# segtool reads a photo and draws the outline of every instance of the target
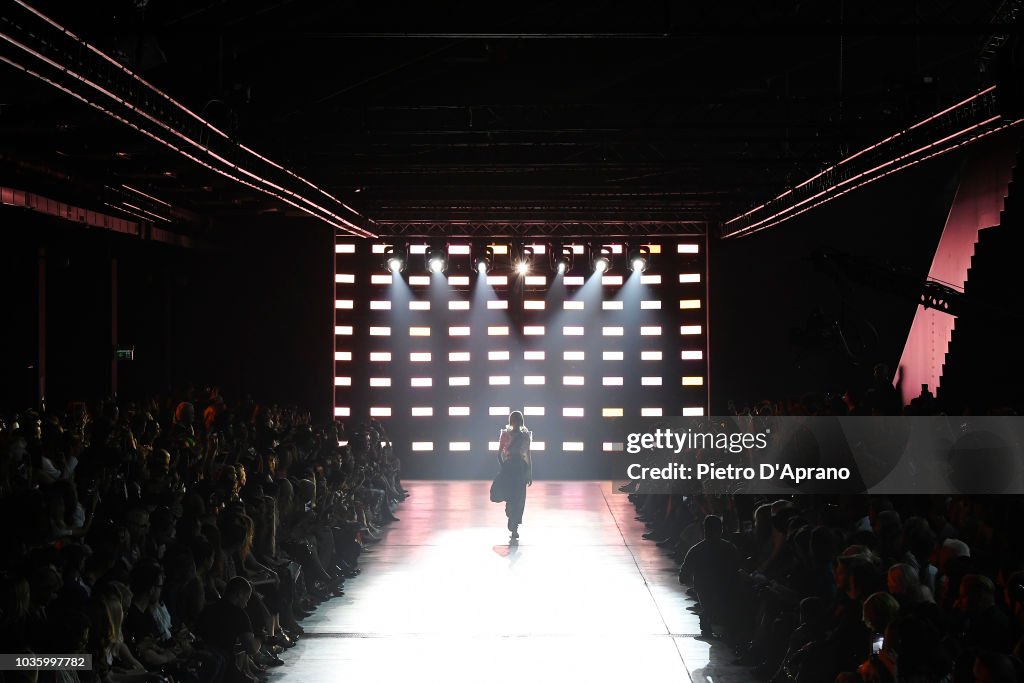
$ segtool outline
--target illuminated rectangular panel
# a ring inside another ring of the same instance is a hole
[[[431,328],[427,326],[411,326],[409,329],[409,336],[417,336],[421,337],[430,336],[431,332]]]
[[[585,360],[585,351],[563,351],[563,360],[570,361],[581,361]]]
[[[642,300],[640,305],[641,310],[661,310],[662,306],[662,302],[659,300]]]
[[[462,255],[466,255],[470,254],[470,245],[450,245],[448,248],[448,253],[451,255],[461,254]]]
[[[493,254],[498,255],[504,255],[508,254],[508,244],[493,244],[488,246],[492,249]]]
[[[662,361],[662,351],[641,351],[641,361]]]
[[[465,275],[453,275],[448,278],[449,285],[454,286],[469,286],[469,277]]]
[[[490,310],[508,310],[508,300],[487,300],[487,308]]]
[[[371,277],[371,284],[380,285],[389,285],[393,283],[393,276],[390,274],[372,274]]]
[[[335,361],[351,361],[352,357],[352,351],[335,351]]]
[[[659,376],[642,376],[641,379],[641,386],[662,386],[663,382],[663,378]]]
[[[525,245],[532,250],[535,255],[541,255],[547,253],[546,249],[548,245],[542,244],[533,244],[529,245]]]
[[[354,284],[355,280],[355,274],[340,274],[340,273],[335,276],[336,283],[343,284]]]
[[[640,330],[641,336],[659,336],[662,332],[662,328],[659,326],[642,326]]]
[[[563,306],[564,310],[585,310],[584,301],[567,301],[569,300],[563,302]]]
[[[449,386],[470,386],[470,376],[451,376],[448,380]]]
[[[526,375],[524,378],[524,385],[545,385],[545,376],[530,375]]]
[[[370,302],[370,310],[391,310],[392,306],[390,301],[379,301],[375,300]]]
[[[449,352],[448,356],[449,362],[469,362],[471,359],[471,352]]]
[[[704,411],[703,407],[684,407],[682,412],[683,416],[704,416]]]
[[[523,334],[529,336],[542,336],[545,334],[545,330],[544,326],[525,326],[524,329]]]
[[[525,277],[525,284],[528,286],[544,286],[547,284],[547,280],[546,276],[529,276],[529,275]]]
[[[410,352],[409,357],[410,362],[431,362],[432,358],[431,352]]]
[[[686,273],[684,274],[679,274],[679,283],[700,283],[700,273]]]
[[[335,386],[351,386],[351,376],[336,376],[334,379]]]
[[[453,326],[449,328],[449,336],[469,336],[471,331],[469,326]]]
[[[652,285],[658,285],[662,284],[662,276],[654,274],[649,275],[645,274],[641,276],[641,284]]]
[[[449,406],[448,411],[448,416],[470,416],[470,408],[467,406]]]
[[[411,377],[410,380],[410,387],[432,387],[432,378],[428,377]]]
[[[427,441],[414,441],[411,445],[411,451],[433,451],[433,442]]]
[[[562,412],[563,417],[584,417],[584,408],[578,407],[563,407]]]
[[[677,249],[677,253],[687,253],[692,254],[699,253],[699,245],[695,243],[679,243]]]
[[[585,282],[585,278],[582,276],[564,276],[563,280],[565,285],[570,286],[582,286]]]
[[[585,245],[581,244],[574,244],[570,245],[565,245],[570,248],[574,254],[583,254],[585,251]]]
[[[395,246],[393,245],[388,245],[379,243],[372,245],[372,253],[377,254],[384,254],[388,246]]]
[[[335,326],[335,335],[342,336],[353,335],[353,326]]]
[[[681,360],[701,360],[703,357],[703,352],[700,350],[682,350],[681,353]]]
[[[662,253],[662,249],[660,244],[648,244],[643,246],[647,247],[649,254],[654,255]]]
[[[568,452],[582,452],[584,449],[584,442],[562,442],[562,450]]]
[[[602,310],[623,310],[625,304],[621,301],[602,301]]]
[[[345,253],[350,254],[355,253],[355,244],[351,243],[339,243],[335,245],[336,247],[336,253]]]
[[[348,407],[334,407],[334,417],[349,417],[352,410]]]
[[[602,450],[606,452],[619,452],[624,451],[624,442],[602,442]]]
[[[448,310],[470,310],[470,301],[457,301],[453,300],[448,302]]]
[[[335,303],[336,309],[352,309],[354,304],[352,299],[345,299],[343,300],[336,300]]]
[[[421,311],[425,311],[430,310],[431,306],[430,301],[409,301],[409,310]]]
[[[622,417],[624,413],[623,408],[608,407],[602,409],[602,417]]]
[[[703,386],[703,377],[699,376],[685,376],[681,378],[681,382],[682,386]]]
[[[541,300],[524,300],[524,310],[545,310],[545,301]]]
[[[430,283],[430,276],[420,275],[413,275],[408,278],[408,282],[410,286],[428,286]]]
[[[641,417],[658,417],[663,415],[663,409],[659,407],[650,407],[646,408],[641,408]]]
[[[602,354],[602,360],[609,361],[622,361],[624,358],[624,353],[621,351],[603,351]]]
[[[545,408],[542,406],[524,406],[523,411],[524,416],[545,416]]]
[[[511,410],[509,406],[489,406],[489,416],[506,416],[510,414]]]
[[[389,417],[392,415],[392,411],[391,407],[375,406],[370,408],[370,417]]]
[[[610,250],[612,254],[618,255],[623,253],[623,244],[610,244],[605,246]]]
[[[509,326],[488,326],[487,331],[488,336],[507,336],[509,333]]]
[[[508,281],[508,277],[503,275],[488,275],[486,278],[487,284],[494,286],[507,286]]]
[[[489,385],[510,385],[510,376],[504,375],[506,376],[489,376]]]
[[[580,326],[563,326],[563,336],[582,336],[585,334],[584,327]]]
[[[621,285],[623,281],[622,275],[603,275],[601,279],[602,285]]]
[[[489,441],[488,444],[488,450],[491,451],[498,451],[499,447],[499,442],[497,441]]]
[[[700,335],[702,331],[702,326],[698,325],[691,325],[687,326],[681,326],[679,331],[680,335]]]
[[[700,309],[700,300],[696,299],[685,299],[680,301],[679,309]]]
[[[623,331],[624,328],[620,326],[606,326],[602,328],[602,334],[605,336],[622,336],[624,332]]]
[[[370,352],[370,362],[390,362],[392,359],[392,352]]]
[[[391,332],[391,328],[387,326],[371,326],[370,329],[370,336],[390,336]]]
[[[542,441],[533,441],[530,446],[530,451],[544,451],[546,447],[546,443]]]
[[[423,255],[426,253],[428,245],[424,244],[417,244],[415,245],[410,245],[409,250],[410,255]]]
[[[602,378],[602,386],[623,386],[623,377],[619,376],[606,376]]]
[[[585,380],[584,376],[563,376],[563,385],[568,386],[584,386]]]
[[[471,446],[470,442],[459,441],[461,442],[449,442],[449,450],[453,452],[465,452],[469,451]]]
[[[370,377],[370,387],[391,387],[391,377]]]
[[[524,360],[545,360],[545,351],[524,351]]]
[[[510,355],[509,351],[505,350],[506,351],[488,351],[488,359],[492,361],[510,360]]]
[[[433,408],[428,406],[426,407],[411,407],[411,413],[412,417],[425,417],[433,415]]]

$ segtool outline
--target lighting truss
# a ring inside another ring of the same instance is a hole
[[[917,123],[847,157],[772,199],[725,222],[720,230],[722,238],[742,237],[773,227],[860,187],[1018,124],[1022,120],[1005,120],[997,111],[996,86],[991,86]]]
[[[520,222],[490,221],[397,221],[377,220],[374,224],[375,230],[382,235],[425,236],[492,236],[496,237],[525,236],[591,237],[596,236],[690,236],[707,234],[708,221],[524,221]]]
[[[106,54],[21,0],[11,0],[0,19],[0,61],[5,63],[82,101],[188,159],[222,176],[280,200],[350,235],[373,238],[377,235],[361,226],[373,223],[349,206],[308,180],[231,138],[211,123]]]

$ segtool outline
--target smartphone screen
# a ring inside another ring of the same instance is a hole
[[[880,653],[883,645],[884,639],[884,635],[874,635],[872,642],[872,653],[876,654]]]

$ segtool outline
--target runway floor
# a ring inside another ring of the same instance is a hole
[[[488,482],[422,482],[405,482],[412,495],[401,506],[385,538],[361,559],[362,575],[346,583],[346,595],[323,604],[302,623],[307,635],[282,657],[287,663],[272,672],[271,683],[435,681],[513,683],[577,680],[593,683],[633,681],[691,681],[701,683],[737,683],[753,680],[746,668],[733,665],[727,646],[698,639],[698,617],[686,609],[693,604],[677,583],[675,565],[651,542],[641,540],[643,528],[625,494],[613,493],[609,482],[537,482],[530,488],[519,545],[509,546],[502,505],[488,502]]]

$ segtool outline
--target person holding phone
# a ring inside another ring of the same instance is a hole
[[[508,424],[500,430],[498,459],[501,466],[501,476],[504,480],[506,495],[505,513],[508,519],[507,526],[513,541],[519,540],[518,527],[521,523],[525,505],[527,487],[532,485],[532,461],[530,453],[532,434],[526,427],[523,414],[519,411],[513,411],[508,418]]]

